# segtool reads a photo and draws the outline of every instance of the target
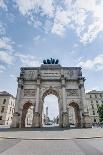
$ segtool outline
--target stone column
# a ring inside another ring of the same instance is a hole
[[[17,128],[15,127],[20,127],[20,110],[19,112],[20,108],[19,110],[21,96],[23,85],[23,79],[19,78],[18,79],[18,86],[16,98],[15,105],[15,112],[14,112],[11,126],[12,127]]]
[[[62,116],[63,120],[62,118],[63,122],[63,127],[68,127],[69,125],[69,121],[67,109],[66,104],[66,97],[65,84],[65,79],[66,78],[62,77],[62,98],[63,102],[62,100],[63,104],[63,111]]]
[[[33,118],[32,127],[40,127],[40,115],[39,110],[40,96],[40,79],[38,79],[37,82],[37,87],[36,100],[35,111],[33,113]]]
[[[90,118],[89,120],[90,117],[88,111],[87,113],[87,108],[86,97],[85,93],[84,84],[85,79],[83,77],[81,80],[80,78],[79,84],[81,99],[81,105],[80,109],[81,121],[81,127],[88,127],[86,126],[90,127],[91,125]]]

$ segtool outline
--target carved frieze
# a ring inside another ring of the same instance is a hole
[[[24,96],[29,96],[30,97],[31,96],[35,96],[36,94],[36,93],[35,89],[24,89]]]
[[[70,89],[66,90],[67,92],[67,96],[79,96],[79,94],[78,89]]]
[[[73,70],[69,70],[68,73],[69,77],[71,78],[74,74]]]
[[[28,74],[28,79],[34,79],[35,77],[35,71],[29,71]]]

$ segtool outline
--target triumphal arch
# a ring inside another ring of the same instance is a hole
[[[18,78],[18,84],[16,102],[15,112],[13,118],[12,127],[25,127],[25,118],[29,107],[33,105],[33,114],[32,127],[42,127],[42,115],[44,100],[47,95],[52,94],[56,96],[57,96],[58,100],[59,114],[59,126],[62,127],[69,127],[69,118],[68,113],[70,105],[74,108],[77,128],[78,127],[90,127],[90,118],[87,111],[87,107],[86,103],[85,94],[84,83],[85,79],[82,75],[82,72],[80,67],[63,67],[59,64],[59,60],[49,59],[45,60],[44,60],[40,67],[22,67],[21,70],[20,75]]]

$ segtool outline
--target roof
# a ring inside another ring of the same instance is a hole
[[[87,94],[103,94],[103,91],[92,90],[86,93]]]
[[[3,92],[0,92],[0,96],[9,96],[15,98],[13,95],[5,91],[1,91]]]

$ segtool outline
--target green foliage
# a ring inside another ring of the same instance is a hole
[[[100,106],[98,106],[98,111],[100,122],[103,122],[103,104]]]

